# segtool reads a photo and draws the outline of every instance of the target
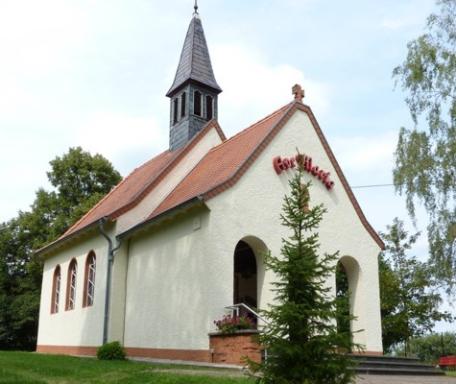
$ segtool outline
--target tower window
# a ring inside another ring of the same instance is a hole
[[[183,92],[181,96],[181,117],[185,117],[186,113],[186,92]]]
[[[67,288],[66,306],[66,310],[73,310],[75,307],[76,293],[77,271],[77,263],[75,259],[73,259],[70,264],[68,269]]]
[[[210,121],[213,117],[213,98],[210,96],[206,96],[206,109],[207,113],[206,113],[208,121],[209,119]]]
[[[173,101],[173,124],[176,124],[178,121],[178,100],[176,97]]]
[[[199,91],[195,91],[194,94],[194,114],[198,116],[202,116],[201,106],[202,106],[201,100],[202,96],[200,92]]]

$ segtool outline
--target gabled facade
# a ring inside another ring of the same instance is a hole
[[[297,148],[307,156],[308,179],[312,181],[311,204],[324,204],[328,211],[320,228],[321,252],[340,252],[340,262],[347,274],[351,293],[351,311],[358,318],[350,324],[355,332],[355,341],[365,346],[366,352],[382,354],[377,255],[384,245],[364,216],[309,106],[303,104],[301,87],[294,88],[295,100],[227,140],[216,120],[218,110],[214,106],[212,119],[199,119],[191,113],[191,102],[179,103],[183,92],[194,93],[198,90],[212,97],[215,105],[220,88],[215,81],[200,19],[196,11],[188,31],[175,80],[169,92],[172,118],[176,101],[180,112],[185,104],[186,115],[170,127],[170,148],[135,170],[58,240],[39,251],[45,261],[44,267],[37,351],[45,352],[93,355],[97,346],[107,341],[120,340],[129,355],[211,362],[213,358],[209,345],[208,333],[215,330],[213,322],[225,313],[228,306],[241,303],[257,308],[266,308],[273,299],[271,288],[274,276],[264,268],[263,252],[280,253],[281,239],[288,235],[279,218],[283,197],[288,191],[288,181],[293,172],[293,158]],[[335,289],[335,277],[327,283]],[[196,122],[198,126],[193,132],[190,126]]]

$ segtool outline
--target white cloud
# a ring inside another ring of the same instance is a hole
[[[129,154],[133,153],[146,151],[150,153],[155,153],[162,150],[167,147],[167,131],[160,129],[154,118],[150,117],[134,116],[117,113],[110,111],[103,111],[95,114],[84,124],[76,130],[75,145],[81,145],[84,149],[94,153],[99,153],[111,160],[115,162]]]
[[[74,3],[57,0],[2,0],[0,6],[0,45],[1,49],[0,72],[0,115],[3,120],[7,118],[14,120],[26,110],[30,112],[38,105],[43,104],[43,99],[49,96],[45,90],[52,82],[52,78],[60,68],[67,68],[73,65],[74,50],[83,45],[87,37],[86,16]]]
[[[418,24],[419,24],[419,22],[416,17],[409,16],[405,16],[403,17],[389,17],[382,20],[381,25],[382,27],[386,29],[395,30],[414,26]],[[421,24],[423,24],[424,19],[420,20]]]
[[[396,30],[420,26],[424,27],[427,17],[433,10],[435,2],[431,0],[412,0],[398,5],[398,8],[385,9],[389,14],[382,18],[380,25],[385,29]]]
[[[219,84],[223,85],[223,92],[220,97],[223,104],[223,110],[220,116],[223,128],[230,134],[234,133],[268,114],[292,100],[291,87],[297,83],[302,85],[306,93],[305,103],[310,105],[316,113],[320,116],[329,110],[330,98],[330,90],[329,86],[306,77],[303,72],[292,66],[285,64],[271,66],[254,50],[238,44],[223,44],[212,47],[214,68]],[[244,121],[244,126],[233,126],[240,121]]]
[[[374,136],[339,137],[332,140],[332,146],[336,154],[338,159],[343,165],[344,169],[354,172],[372,171],[372,172],[383,169],[391,169],[393,165],[394,153],[397,142],[397,131],[386,131]]]
[[[40,1],[28,0],[2,0],[0,16],[0,44],[2,48],[2,55],[4,59],[0,62],[1,74],[6,69],[19,72],[25,70],[32,72],[52,72],[53,67],[63,59],[62,52],[68,47],[74,47],[74,44],[83,42],[87,36],[85,27],[86,19],[83,12],[72,3],[59,0],[44,0]]]

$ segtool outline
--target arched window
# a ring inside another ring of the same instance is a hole
[[[84,287],[83,306],[85,307],[93,305],[94,301],[95,286],[96,264],[96,255],[92,250],[88,255],[86,260],[85,271]]]
[[[173,101],[173,124],[176,124],[178,121],[178,100],[176,97]]]
[[[185,117],[186,113],[186,92],[183,92],[181,96],[181,117]]]
[[[73,310],[75,307],[76,294],[77,272],[77,263],[75,259],[73,259],[70,263],[68,270],[67,283],[66,306],[66,310]]]
[[[201,105],[202,107],[201,102],[202,96],[200,92],[199,91],[195,91],[194,94],[194,114],[198,116],[202,116]]]
[[[207,120],[211,120],[213,117],[213,98],[210,96],[206,96],[206,102]]]
[[[51,307],[51,313],[58,313],[59,309],[60,296],[61,284],[61,269],[59,265],[57,265],[54,271],[52,288]]]

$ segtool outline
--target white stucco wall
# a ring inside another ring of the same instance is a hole
[[[95,236],[64,250],[45,261],[43,274],[38,335],[38,345],[55,346],[98,346],[102,344],[104,304],[107,261],[107,241],[100,236]],[[83,308],[84,273],[87,255],[92,250],[96,253],[96,260],[95,297],[93,306]],[[76,309],[66,311],[65,306],[67,286],[68,268],[73,257],[77,262]],[[56,265],[61,266],[61,278],[60,303],[58,313],[51,314],[51,296],[54,272]]]
[[[46,260],[44,264],[38,336],[38,345],[69,346],[98,346],[102,344],[104,309],[105,308],[107,241],[99,235],[89,239],[83,239]],[[119,218],[114,228],[109,231],[109,235],[113,240],[115,246],[114,234],[119,233],[145,219],[174,188],[178,183],[201,159],[210,149],[220,143],[221,139],[216,129],[212,128],[200,140],[189,153],[180,160],[171,173],[164,178],[154,190],[136,207]],[[123,341],[124,335],[125,298],[127,290],[126,283],[129,249],[129,243],[125,242],[115,254],[112,273],[111,298],[108,332],[108,341],[116,340]],[[94,250],[97,256],[97,263],[95,297],[95,302],[93,306],[86,308],[82,308],[85,261],[90,250]],[[74,257],[77,261],[78,265],[76,309],[69,311],[65,311],[65,305],[68,265]],[[52,286],[54,271],[58,264],[61,268],[61,295],[59,312],[55,314],[50,314]]]
[[[360,267],[355,313],[359,317],[353,328],[365,330],[355,335],[356,341],[362,343],[368,351],[382,351],[379,301],[377,256],[380,249],[360,221],[333,168],[306,114],[298,110],[235,186],[207,202],[210,212],[200,215],[201,229],[194,229],[195,216],[176,221],[159,230],[131,240],[127,283],[125,339],[125,345],[129,347],[183,349],[208,349],[208,332],[214,329],[213,320],[221,317],[225,306],[231,305],[233,300],[233,252],[238,241],[244,239],[256,250],[261,248],[261,240],[275,254],[280,254],[281,238],[288,235],[279,220],[283,197],[288,191],[288,179],[293,171],[285,172],[278,177],[272,166],[272,159],[276,156],[288,157],[295,155],[295,148],[313,157],[313,162],[330,173],[335,183],[334,191],[328,191],[324,185],[310,175],[305,176],[314,182],[311,191],[311,204],[323,203],[328,210],[320,227],[321,252],[340,252],[340,256],[348,255],[356,259]],[[273,277],[270,273],[264,273],[260,252],[256,252],[259,266],[258,282],[259,286],[260,307],[264,308],[274,299],[270,290]],[[335,285],[333,279],[328,284]]]
[[[131,240],[128,273],[125,338],[124,342],[126,347],[170,349],[208,349],[208,332],[217,313],[230,298],[226,297],[228,291],[224,286],[224,261],[220,259],[216,249],[211,248],[212,242],[207,238],[209,212],[203,211],[182,218],[172,225],[166,225],[160,229]]]
[[[176,164],[171,172],[166,175],[154,189],[152,193],[150,193],[135,207],[118,218],[117,225],[117,233],[120,233],[145,220],[158,206],[164,199],[177,185],[196,165],[210,149],[221,143],[221,139],[215,128],[211,128],[187,154]]]
[[[277,175],[272,166],[272,159],[276,156],[289,157],[295,155],[295,148],[312,157],[315,164],[330,172],[336,187],[331,191],[310,175],[305,176],[314,182],[311,191],[311,204],[323,203],[328,210],[320,227],[321,252],[340,252],[340,257],[349,256],[355,259],[359,266],[357,294],[353,309],[358,318],[353,328],[364,330],[355,335],[355,340],[363,344],[368,351],[382,351],[377,256],[380,249],[360,221],[333,168],[306,114],[298,110],[235,186],[207,202],[209,209],[188,214],[125,242],[116,254],[113,271],[113,286],[109,333],[109,339],[123,341],[126,347],[146,348],[207,350],[209,346],[208,332],[214,330],[213,321],[224,315],[224,307],[233,304],[233,253],[238,241],[243,239],[251,245],[256,253],[258,268],[259,306],[264,309],[274,298],[270,290],[273,276],[265,272],[261,260],[262,241],[275,254],[280,254],[281,238],[288,235],[279,220],[283,198],[288,191],[288,179],[293,171]],[[95,236],[61,252],[45,261],[38,340],[38,345],[99,346],[102,340],[107,244],[102,236]],[[121,231],[139,218],[149,214],[179,181],[220,138],[209,135],[182,160],[170,178],[166,179],[134,211],[120,218],[111,235]],[[85,259],[90,250],[94,250],[97,256],[95,303],[92,307],[82,309],[82,299]],[[64,311],[68,265],[73,257],[78,261],[78,284],[75,310]],[[50,315],[53,270],[58,263],[62,269],[62,286],[61,307],[59,313]],[[334,286],[334,278],[328,283]]]
[[[111,299],[110,304],[108,332],[108,341],[116,341],[123,342],[125,318],[126,292],[126,282],[128,262],[128,249],[129,245],[127,241],[122,243],[119,249],[115,252],[112,270]]]
[[[360,267],[355,313],[358,318],[354,323],[354,330],[364,330],[355,334],[355,341],[364,345],[367,351],[382,351],[377,257],[380,249],[360,221],[346,193],[337,177],[335,170],[325,152],[308,116],[303,112],[298,110],[236,185],[224,193],[207,202],[211,211],[210,222],[212,246],[216,246],[218,257],[226,261],[224,267],[225,274],[224,278],[229,282],[233,272],[232,253],[237,241],[247,236],[254,236],[264,241],[274,255],[280,255],[281,239],[287,236],[286,229],[280,225],[279,216],[284,195],[289,191],[288,180],[292,174],[292,170],[277,175],[272,166],[272,159],[277,156],[290,157],[296,154],[296,146],[302,152],[312,157],[314,164],[331,173],[331,177],[335,184],[334,190],[330,191],[317,179],[309,174],[305,175],[306,180],[312,180],[311,195],[311,205],[323,203],[327,210],[320,227],[321,252],[333,253],[340,250],[340,258],[346,255],[355,258]],[[274,277],[267,272],[259,307],[264,307],[273,300],[270,283]],[[230,289],[232,284],[227,284],[225,289]],[[330,284],[335,285],[334,279]]]

